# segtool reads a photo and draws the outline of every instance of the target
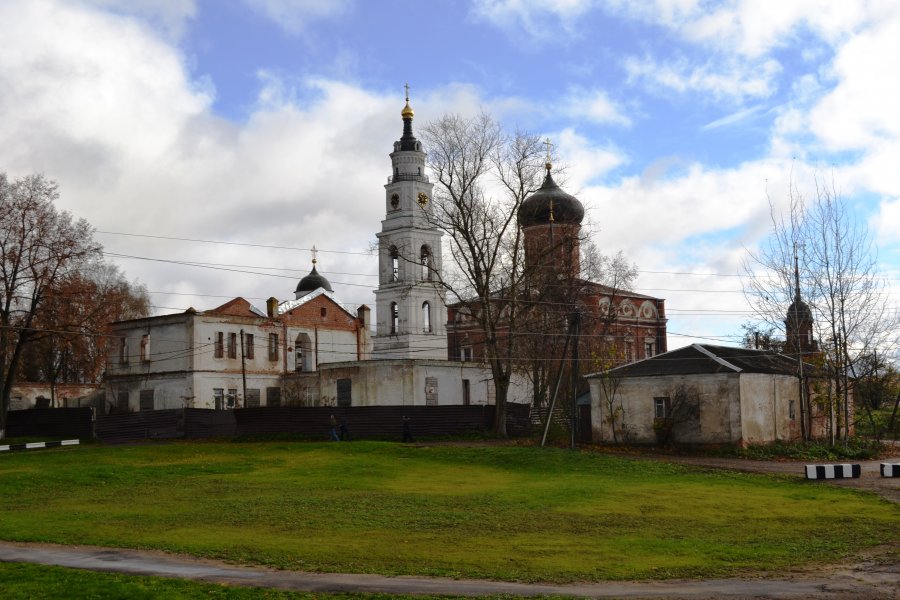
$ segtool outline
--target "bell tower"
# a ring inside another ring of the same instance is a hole
[[[409,103],[409,88],[407,84],[405,105],[401,112],[403,131],[401,138],[395,142],[391,153],[392,173],[385,186],[385,218],[382,222],[382,231],[376,235],[379,241],[379,285],[376,291],[376,328],[373,359],[410,358],[447,360],[446,309],[441,283],[441,233],[432,221],[432,185],[425,173],[425,153],[419,140],[415,138],[412,128],[414,112]]]

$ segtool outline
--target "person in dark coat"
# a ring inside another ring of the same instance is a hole
[[[330,436],[332,441],[340,441],[340,438],[338,434],[338,424],[337,420],[333,414],[330,417]]]
[[[411,431],[411,419],[407,416],[403,415],[403,425],[402,429],[403,433],[402,442],[405,443],[410,443],[414,442],[414,440]]]

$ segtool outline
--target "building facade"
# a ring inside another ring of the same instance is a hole
[[[500,326],[500,333],[519,337],[512,350],[526,363],[553,357],[554,350],[561,352],[563,338],[573,313],[577,312],[581,321],[579,343],[588,357],[593,353],[610,358],[610,366],[649,357],[667,350],[665,300],[594,282],[581,277],[580,244],[584,208],[578,199],[562,190],[551,177],[552,166],[548,159],[543,185],[522,203],[517,215],[525,252],[523,291],[521,295],[519,323],[515,332]],[[481,361],[484,357],[484,336],[477,324],[478,301],[451,305],[448,310],[448,359]]]
[[[297,299],[280,303],[270,298],[267,314],[240,297],[216,308],[201,312],[191,309],[182,313],[112,323],[113,347],[109,353],[105,384],[108,404],[118,411],[148,410],[186,407],[216,409],[282,405],[282,378],[288,374],[316,372],[322,363],[366,359],[372,350],[369,332],[369,309],[363,304],[354,315],[335,300],[332,293],[321,286]]]
[[[442,359],[446,357],[446,310],[443,292],[439,283],[442,266],[441,231],[432,224],[432,185],[425,173],[426,154],[420,141],[415,138],[412,128],[414,113],[408,98],[402,111],[403,135],[394,144],[391,157],[393,171],[385,187],[385,216],[379,234],[379,284],[376,292],[376,332],[374,338],[374,357],[378,359]]]
[[[801,386],[794,358],[772,351],[698,344],[689,346],[606,371],[588,375],[591,393],[591,420],[592,440],[597,443],[655,443],[663,441],[661,434],[669,436],[668,442],[695,444],[733,444],[744,445],[802,439],[800,414]],[[812,435],[819,438],[825,434],[825,418],[817,408],[812,415]]]

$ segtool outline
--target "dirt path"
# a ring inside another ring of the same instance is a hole
[[[527,584],[480,580],[460,580],[424,577],[390,577],[362,574],[306,573],[236,566],[221,562],[159,552],[90,547],[0,542],[0,561],[37,563],[98,571],[179,578],[223,584],[315,592],[375,592],[391,594],[449,594],[473,596],[500,594],[523,596],[557,595],[596,598],[659,598],[701,600],[717,598],[740,599],[746,598],[851,600],[894,599],[900,597],[900,570],[896,564],[884,564],[880,559],[885,549],[868,557],[861,564],[813,572],[801,571],[774,578],[657,581],[649,582],[608,582],[563,585],[549,584]]]

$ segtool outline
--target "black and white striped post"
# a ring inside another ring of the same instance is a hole
[[[75,445],[79,445],[80,441],[81,440],[76,439],[72,440],[68,440],[44,442],[35,442],[20,444],[14,444],[0,445],[0,451],[11,451],[32,449],[48,448]]]
[[[828,464],[826,465],[806,465],[805,469],[806,473],[807,480],[827,479],[850,478],[859,478],[861,474],[861,464]]]
[[[895,478],[900,477],[900,463],[881,463],[880,468],[881,476],[887,478]]]

